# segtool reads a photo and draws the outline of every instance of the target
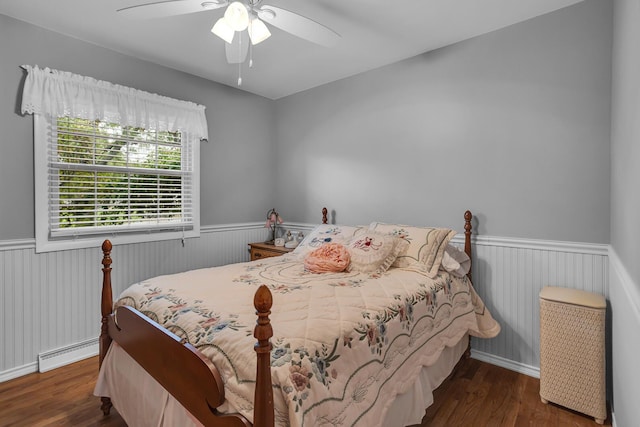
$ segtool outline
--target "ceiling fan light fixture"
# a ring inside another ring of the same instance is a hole
[[[249,22],[249,14],[247,8],[243,3],[237,1],[230,4],[225,11],[224,18],[229,26],[235,31],[241,31],[245,30],[248,26]]]
[[[251,19],[249,24],[248,29],[249,36],[253,45],[257,45],[271,36],[270,32],[266,25],[259,19],[255,17]]]
[[[233,28],[229,25],[224,16],[217,21],[211,30],[211,32],[222,39],[227,43],[231,44],[233,40],[235,32]]]

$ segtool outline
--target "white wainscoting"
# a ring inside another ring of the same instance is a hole
[[[49,356],[74,352],[78,344],[95,339],[99,332],[99,307],[101,276],[101,250],[96,248],[36,254],[33,241],[0,242],[0,343],[0,382],[37,370],[38,354]],[[481,236],[474,240],[474,257],[473,276],[478,292],[502,326],[502,334],[491,340],[472,340],[473,356],[536,376],[539,358],[538,293],[544,285],[557,285],[582,289],[608,295],[608,245],[599,245],[502,238]],[[248,260],[247,242],[264,240],[268,235],[262,224],[240,224],[203,228],[201,238],[186,240],[184,249],[180,241],[170,241],[116,246],[113,250],[113,277],[114,295],[118,294],[129,284],[156,275]],[[308,230],[313,226],[305,224],[288,224],[292,230]],[[453,243],[462,244],[462,236],[456,236]]]
[[[0,242],[0,344],[0,382],[36,371],[38,356],[53,350],[61,354],[74,350],[80,344],[99,336],[100,326],[101,259],[103,254],[99,248],[93,248],[35,254],[34,240]],[[130,284],[154,276],[205,267],[221,265],[249,260],[247,243],[266,240],[268,232],[262,224],[232,224],[223,226],[203,227],[200,238],[186,239],[184,248],[180,240],[114,246],[112,253],[113,264],[112,278],[114,297]]]
[[[609,283],[608,245],[501,238],[480,236],[474,240],[472,270],[474,286],[494,317],[503,326],[500,334],[494,339],[472,339],[472,356],[479,359],[533,376],[539,376],[539,293],[544,286],[560,286],[594,292],[608,297]]]

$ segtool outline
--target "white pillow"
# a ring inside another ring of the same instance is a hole
[[[471,266],[471,260],[465,252],[450,244],[448,244],[443,255],[441,264],[441,268],[453,275],[460,277],[464,277],[468,273]]]
[[[298,255],[303,258],[312,251],[318,248],[325,243],[340,243],[342,244],[351,238],[360,230],[366,229],[364,227],[344,226],[340,225],[322,224],[317,226],[302,240],[292,253]]]
[[[366,230],[359,233],[344,244],[351,256],[351,262],[347,270],[369,273],[383,273],[393,264],[399,254],[406,249],[409,243],[400,238],[386,234],[379,233],[370,230]]]

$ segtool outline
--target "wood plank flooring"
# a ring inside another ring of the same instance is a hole
[[[472,359],[468,359],[461,362],[454,374],[436,390],[434,403],[427,411],[420,427],[455,426],[596,426],[594,419],[551,404],[541,404],[538,393],[540,380]],[[104,417],[99,409],[100,400],[91,394],[96,380],[98,361],[95,357],[50,372],[32,374],[0,384],[0,426],[97,426],[126,427],[126,424],[114,409],[108,417]],[[605,425],[611,425],[610,416]]]

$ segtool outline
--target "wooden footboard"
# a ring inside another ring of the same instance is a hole
[[[152,320],[130,307],[118,307],[114,312],[111,278],[111,255],[112,245],[109,240],[105,240],[102,246],[103,256],[103,278],[101,302],[101,313],[102,319],[100,339],[99,361],[100,367],[112,342],[116,342],[142,367],[192,414],[206,426],[232,427],[237,426],[251,426],[250,422],[240,414],[219,414],[216,409],[224,402],[224,384],[215,365],[198,350]],[[270,361],[272,329],[269,317],[272,304],[272,294],[264,284],[257,291],[254,298],[254,305],[258,319],[254,331],[254,337],[258,340],[254,347],[257,358],[256,386],[254,401],[254,427],[273,427],[275,423]],[[108,415],[112,406],[110,398],[101,396],[103,414]],[[328,224],[328,209],[322,208],[322,224]],[[179,370],[174,366],[181,366]]]
[[[221,414],[216,410],[224,401],[224,384],[218,370],[209,359],[193,346],[129,306],[122,306],[113,311],[113,305],[111,283],[111,243],[107,239],[102,246],[103,253],[102,324],[99,360],[101,364],[112,341],[117,343],[142,367],[194,416],[205,426],[230,427],[248,427],[252,425],[246,418],[239,414]],[[254,410],[254,427],[274,427],[274,418],[270,358],[271,345],[269,340],[273,334],[269,318],[272,301],[272,296],[268,288],[263,285],[256,292],[254,303],[258,320],[253,334],[258,340],[255,346],[258,360]],[[112,405],[109,397],[102,397],[102,409],[105,415],[109,413]]]
[[[248,427],[252,425],[246,418],[239,414],[221,414],[216,410],[225,400],[224,384],[219,372],[212,362],[193,346],[134,309],[126,306],[118,307],[114,313],[111,280],[111,256],[112,244],[108,239],[102,244],[103,258],[103,275],[101,309],[102,318],[99,361],[101,366],[112,341],[116,342],[193,415],[206,426],[231,427]],[[270,360],[272,329],[269,318],[272,302],[271,291],[264,285],[257,290],[254,298],[257,320],[254,332],[257,342],[254,347],[257,357],[257,368],[254,407],[254,427],[274,427],[274,410]],[[472,215],[470,211],[465,211],[465,251],[471,259],[471,247]],[[112,407],[110,398],[102,397],[102,410],[106,416]],[[327,209],[323,208],[323,223],[327,224]],[[471,279],[471,270],[467,275]]]

